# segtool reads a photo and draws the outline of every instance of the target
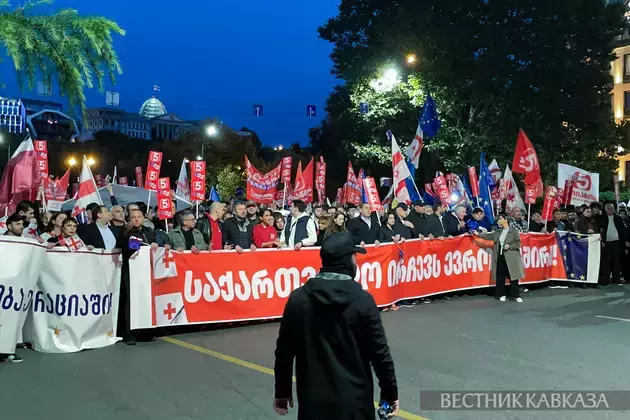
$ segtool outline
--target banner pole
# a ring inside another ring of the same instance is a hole
[[[196,201],[196,219],[200,218],[199,217],[199,201]]]
[[[147,204],[147,208],[149,208],[150,204],[151,194],[151,190],[149,190],[148,195]]]
[[[284,210],[286,199],[287,184],[285,181],[284,186],[283,199],[282,206],[280,210]]]
[[[531,203],[528,203],[528,231],[529,229],[531,217]]]

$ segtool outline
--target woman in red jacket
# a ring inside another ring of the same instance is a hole
[[[254,245],[258,248],[268,248],[279,247],[281,246],[276,229],[273,225],[274,219],[272,211],[268,209],[262,211],[261,222],[253,227],[253,239]]]

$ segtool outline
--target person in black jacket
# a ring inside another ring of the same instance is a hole
[[[414,238],[414,225],[406,219],[409,211],[408,205],[404,203],[399,203],[395,210],[396,216],[396,223],[394,227],[394,231],[404,239],[410,239]]]
[[[83,230],[79,232],[79,236],[81,239],[90,250],[95,248],[98,249],[111,250],[116,248],[118,238],[114,231],[110,229],[110,223],[112,219],[112,214],[106,206],[97,206],[92,211],[92,218],[93,222],[87,225]]]
[[[606,286],[610,284],[611,272],[613,284],[623,284],[620,278],[621,274],[621,260],[623,250],[628,240],[625,225],[620,216],[615,213],[614,205],[609,203],[605,207],[606,215],[601,216],[602,225],[600,226],[602,243],[602,255],[599,280],[599,284]]]
[[[443,215],[442,223],[444,228],[445,234],[449,236],[458,236],[466,233],[466,224],[464,220],[466,215],[466,207],[462,205],[458,205],[452,212],[448,212]]]
[[[253,230],[254,224],[248,217],[245,203],[239,201],[234,204],[234,217],[225,220],[223,224],[223,241],[227,246],[240,252],[245,249],[256,248],[253,244]]]
[[[429,238],[443,238],[448,235],[446,235],[445,227],[443,223],[443,219],[445,210],[445,206],[440,203],[436,203],[433,207],[434,213],[428,217],[429,229]]]
[[[131,210],[129,216],[130,221],[129,228],[125,229],[118,239],[117,248],[122,249],[123,265],[121,275],[120,295],[119,300],[118,323],[117,335],[123,338],[124,342],[129,345],[136,345],[136,334],[130,329],[130,289],[129,258],[138,250],[130,248],[129,243],[131,236],[141,240],[143,246],[149,245],[154,251],[158,247],[154,233],[151,229],[144,226],[145,219],[142,210],[136,208]],[[171,247],[165,246],[165,250]]]
[[[353,219],[347,220],[346,227],[348,232],[352,237],[356,245],[375,244],[377,242],[377,236],[380,226],[377,215],[371,211],[371,207],[368,203],[364,203],[359,206],[360,215]]]
[[[425,204],[421,200],[417,200],[412,204],[412,208],[409,214],[405,219],[414,225],[413,234],[413,238],[423,238],[429,235],[429,224],[424,209]]]
[[[352,238],[347,233],[337,233],[326,238],[320,251],[322,267],[319,273],[291,293],[284,310],[275,352],[275,396],[273,404],[275,411],[281,415],[287,414],[289,406],[293,407],[292,390],[293,363],[296,359],[296,376],[299,420],[320,420],[324,419],[347,420],[374,420],[372,366],[378,378],[381,390],[380,398],[394,407],[394,415],[398,414],[398,390],[393,360],[390,353],[379,311],[371,294],[363,289],[354,279],[357,271],[356,253],[366,254],[366,249],[354,245]]]
[[[377,234],[377,241],[384,243],[398,242],[400,238],[394,229],[396,224],[396,215],[394,212],[390,212],[384,217],[384,221]]]

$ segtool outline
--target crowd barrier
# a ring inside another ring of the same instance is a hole
[[[47,250],[45,246],[31,239],[2,236],[0,240],[0,353],[13,353],[17,342],[29,342],[37,352],[64,353],[104,347],[117,342],[116,329],[121,269],[121,256],[119,252],[89,251],[70,252],[61,248]]]
[[[131,329],[141,329],[173,325],[215,323],[280,318],[288,295],[315,274],[320,267],[319,248],[304,248],[299,251],[261,249],[240,254],[229,251],[204,252],[197,254],[159,250],[154,253],[144,247],[130,263],[131,289]],[[389,305],[403,299],[419,298],[449,292],[493,286],[490,276],[491,252],[470,235],[450,239],[410,240],[400,244],[384,244],[379,247],[369,246],[367,255],[358,255],[358,271],[356,279],[372,295],[379,306]],[[596,284],[599,270],[600,243],[598,235],[579,235],[572,240],[572,234],[521,234],[521,253],[527,276],[520,281],[525,284],[554,280],[568,280]],[[579,249],[572,246],[579,242]]]
[[[237,254],[233,250],[196,253],[167,251],[160,247],[155,253],[145,246],[129,261],[131,293],[131,329],[142,329],[174,325],[228,322],[280,318],[288,295],[317,273],[320,267],[319,248],[304,248],[300,250],[257,250]],[[36,351],[62,353],[103,347],[117,343],[116,328],[121,270],[120,252],[88,251],[70,252],[60,248],[48,249],[32,239],[4,237],[0,238],[0,353],[11,353],[22,336]],[[358,271],[356,279],[372,295],[379,306],[389,305],[400,300],[424,297],[449,292],[493,286],[490,276],[491,252],[470,236],[439,240],[411,240],[399,245],[367,246],[368,254],[358,256]],[[521,253],[526,272],[524,284],[555,280],[568,280],[596,284],[599,270],[600,244],[599,235],[577,236],[561,234],[521,234]]]

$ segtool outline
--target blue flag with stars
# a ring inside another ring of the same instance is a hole
[[[494,187],[494,181],[485,160],[485,155],[482,151],[480,161],[479,192],[479,207],[483,209],[485,217],[491,225],[495,224],[493,209],[491,199],[491,191]],[[492,188],[489,184],[489,179],[492,179],[493,184]]]
[[[427,96],[424,106],[423,112],[421,118],[420,116],[419,124],[425,137],[424,144],[428,144],[427,143],[426,137],[435,137],[440,129],[441,125],[433,99],[429,93]]]
[[[570,232],[557,232],[557,238],[560,250],[564,263],[567,279],[573,281],[581,281],[586,282],[588,273],[589,247],[589,236],[577,234]]]
[[[209,200],[215,202],[220,202],[220,197],[217,191],[213,185],[212,187],[209,196]]]

